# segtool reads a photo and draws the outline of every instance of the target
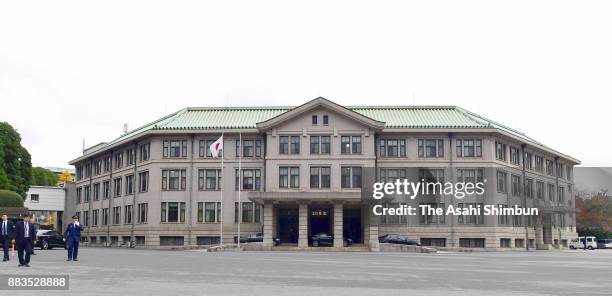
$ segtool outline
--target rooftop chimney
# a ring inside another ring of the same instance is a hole
[[[124,123],[123,128],[123,133],[126,134],[127,134],[128,130],[128,124],[126,123]]]

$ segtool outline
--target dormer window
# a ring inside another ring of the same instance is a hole
[[[312,125],[318,125],[318,116],[316,115],[312,115]]]

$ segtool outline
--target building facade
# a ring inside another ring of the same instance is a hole
[[[233,241],[239,233],[264,233],[264,247],[272,248],[272,238],[280,238],[283,244],[304,248],[309,246],[308,236],[324,232],[334,235],[334,247],[343,248],[343,238],[349,237],[358,245],[378,250],[378,237],[385,234],[402,234],[421,241],[425,245],[452,248],[546,248],[566,246],[568,238],[576,237],[572,169],[579,161],[545,146],[521,133],[458,107],[375,106],[371,107],[344,107],[321,97],[297,107],[186,108],[127,133],[108,143],[101,143],[84,151],[83,155],[70,162],[76,169],[76,200],[70,201],[86,226],[85,235],[92,244],[121,245],[127,243],[151,247],[174,245],[207,245]],[[450,196],[420,196],[413,200],[398,196],[385,199],[381,202],[389,206],[429,204],[438,207],[485,204],[507,206],[537,207],[541,214],[532,217],[510,216],[371,216],[371,205],[362,195],[362,184],[369,174],[377,180],[414,179],[458,180],[463,179],[486,180],[486,195],[468,196],[460,200]],[[223,135],[224,139],[223,160],[211,157],[209,145]]]
[[[38,224],[41,229],[47,229],[51,230],[62,231],[63,223],[63,215],[65,207],[66,197],[66,188],[58,186],[30,186],[24,201],[24,207],[28,208],[33,222]]]

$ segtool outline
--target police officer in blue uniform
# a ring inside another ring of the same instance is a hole
[[[68,225],[65,231],[64,235],[64,239],[67,243],[68,257],[67,261],[77,261],[79,243],[81,236],[81,231],[83,230],[83,226],[79,222],[79,217],[76,215],[72,216],[73,222]]]

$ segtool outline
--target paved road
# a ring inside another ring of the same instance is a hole
[[[318,295],[534,295],[612,295],[612,250],[545,252],[528,252],[441,253],[435,254],[396,253],[238,252],[208,253],[197,251],[167,251],[91,248],[81,248],[79,262],[65,262],[65,250],[38,251],[32,260],[31,268],[18,268],[16,260],[0,263],[0,274],[70,274],[70,295]],[[11,292],[12,295],[40,295],[40,292]],[[44,294],[67,294],[55,291]]]

